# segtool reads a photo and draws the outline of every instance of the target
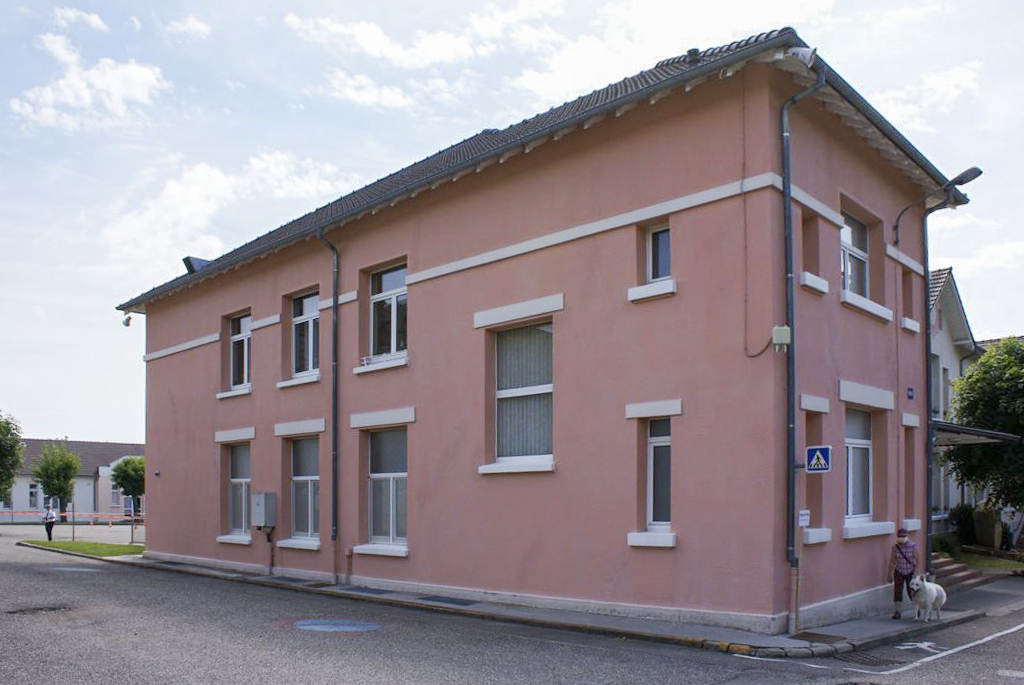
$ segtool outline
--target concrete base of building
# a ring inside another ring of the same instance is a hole
[[[332,583],[336,582],[334,574],[279,566],[270,569],[268,565],[247,563],[153,551],[146,550],[142,556],[159,561],[167,561],[208,567],[222,570],[253,574],[281,576],[313,581]]]
[[[881,614],[892,610],[892,584],[884,584],[870,589],[831,599],[802,607],[800,611],[800,629],[808,629]]]
[[[600,601],[442,585],[357,576],[337,576],[324,572],[276,566],[271,570],[265,565],[175,554],[147,550],[143,556],[160,561],[169,561],[243,573],[280,576],[399,592],[448,597],[467,600],[505,604],[535,608],[579,612],[628,618],[649,619],[736,629],[767,635],[777,635],[787,632],[789,613],[759,614]],[[881,614],[891,610],[891,585],[885,584],[867,590],[801,607],[799,628],[803,630]]]

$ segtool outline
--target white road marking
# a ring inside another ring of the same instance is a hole
[[[831,667],[812,664],[801,661],[790,659],[781,659],[761,657],[739,654],[735,654],[732,656],[753,660],[764,661],[781,662],[793,664],[798,664],[806,667],[819,669],[832,670]]]
[[[991,641],[1000,637],[1014,633],[1024,628],[1024,622],[1009,629],[994,634],[970,643],[936,654],[923,658],[918,661],[893,669],[886,671],[875,671],[847,668],[843,670],[861,673],[876,675],[886,675],[900,673],[908,671],[925,664],[957,653]]]
[[[915,643],[904,643],[906,644],[896,646],[895,648],[901,650],[920,649],[935,654],[945,651],[945,648],[938,647],[934,642],[917,642]]]
[[[1007,677],[1013,678],[1024,679],[1024,671],[997,670],[997,675]]]

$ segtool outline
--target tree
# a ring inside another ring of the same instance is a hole
[[[131,497],[137,502],[139,497],[145,493],[145,462],[143,456],[128,456],[119,460],[112,469],[111,478],[113,484],[120,488],[124,494]]]
[[[10,494],[16,473],[22,467],[22,446],[20,427],[14,417],[5,415],[0,411],[0,498],[10,504]]]
[[[968,426],[1004,432],[1019,436],[1024,435],[1024,341],[1011,338],[989,347],[986,353],[960,378],[954,382],[953,412],[957,422]],[[990,504],[997,506],[1012,506],[1019,510],[1024,509],[1024,443],[1019,442],[960,446],[948,452],[947,459],[958,482],[991,489]]]
[[[66,511],[67,503],[72,499],[74,491],[74,480],[80,469],[80,461],[76,454],[70,451],[63,442],[52,442],[42,447],[41,455],[32,470],[34,480],[39,483],[43,491],[48,498],[56,497],[59,501],[61,513]]]

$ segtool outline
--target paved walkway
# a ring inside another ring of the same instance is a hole
[[[136,543],[145,541],[145,525],[136,525],[133,533],[131,526],[126,524],[108,525],[99,523],[95,525],[81,524],[73,526],[66,524],[59,524],[54,527],[53,534],[53,540],[75,540],[95,542],[105,542],[121,544],[128,544],[133,538]],[[0,537],[21,540],[46,540],[46,535],[45,529],[42,523],[22,524],[14,524],[0,523]]]
[[[908,641],[913,637],[990,614],[996,615],[1024,609],[1024,577],[1001,577],[986,585],[952,595],[944,609],[942,621],[918,622],[911,618],[895,621],[885,615],[848,621],[807,631],[800,640],[786,635],[764,635],[740,630],[677,622],[601,615],[561,610],[554,610],[341,585],[335,585],[295,578],[249,574],[139,557],[115,557],[107,561],[144,568],[189,574],[406,607],[565,629],[653,640],[717,651],[764,657],[803,657],[828,656],[898,641]],[[105,528],[88,532],[97,540],[126,542],[131,531]],[[30,526],[34,533],[25,537],[37,539],[41,526]],[[0,527],[0,535],[8,535],[10,527]]]

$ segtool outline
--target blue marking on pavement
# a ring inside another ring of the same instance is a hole
[[[294,626],[301,630],[320,632],[335,632],[354,633],[371,631],[380,629],[379,625],[373,623],[339,619],[304,619],[295,622]]]
[[[87,568],[77,567],[52,567],[52,570],[58,571],[71,572],[82,572],[97,573],[101,571],[98,569]]]

